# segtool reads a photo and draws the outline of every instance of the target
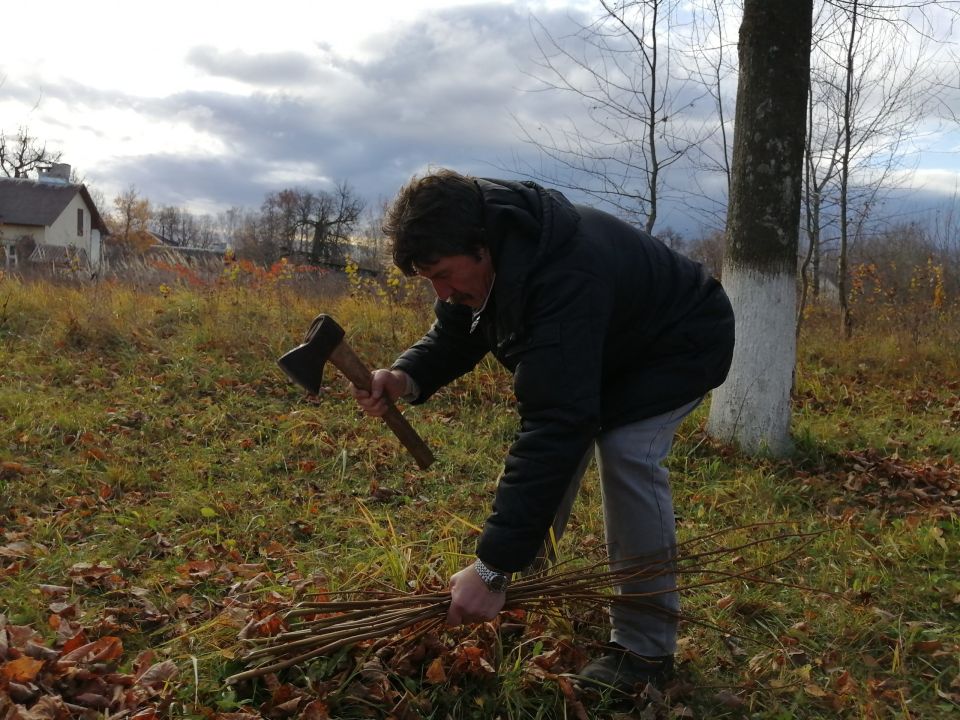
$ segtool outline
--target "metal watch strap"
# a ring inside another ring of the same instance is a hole
[[[478,558],[474,564],[475,570],[490,592],[494,592],[501,593],[505,592],[509,583],[509,576],[503,573],[494,570],[488,567]]]

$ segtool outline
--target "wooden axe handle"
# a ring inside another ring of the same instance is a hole
[[[383,418],[387,425],[411,454],[421,469],[426,469],[435,459],[429,448],[388,397],[384,397],[388,407]],[[354,386],[362,390],[371,391],[371,373],[345,341],[341,341],[330,354],[330,360]]]

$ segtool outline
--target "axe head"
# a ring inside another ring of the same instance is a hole
[[[285,373],[296,383],[312,394],[317,395],[321,389],[324,366],[333,351],[342,341],[346,331],[329,315],[319,314],[313,321],[305,336],[304,342],[286,353],[278,359],[278,363]]]

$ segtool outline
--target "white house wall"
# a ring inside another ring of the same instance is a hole
[[[45,242],[45,228],[41,227],[10,224],[0,225],[0,237],[5,245],[13,243],[25,236],[31,237],[37,243],[41,243]]]
[[[47,228],[43,242],[49,245],[81,248],[87,253],[88,257],[92,256],[91,239],[91,214],[88,207],[78,192],[52,225]],[[83,235],[77,235],[77,209],[82,209],[84,216]]]

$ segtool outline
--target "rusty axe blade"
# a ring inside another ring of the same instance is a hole
[[[279,358],[278,364],[291,379],[312,394],[318,394],[321,387],[324,367],[328,359],[351,382],[358,388],[369,391],[371,386],[371,373],[344,340],[345,330],[331,317],[322,313],[314,319],[305,336],[304,342]],[[388,409],[383,419],[412,455],[420,467],[426,469],[434,460],[433,454],[418,434],[393,404],[388,401]]]

